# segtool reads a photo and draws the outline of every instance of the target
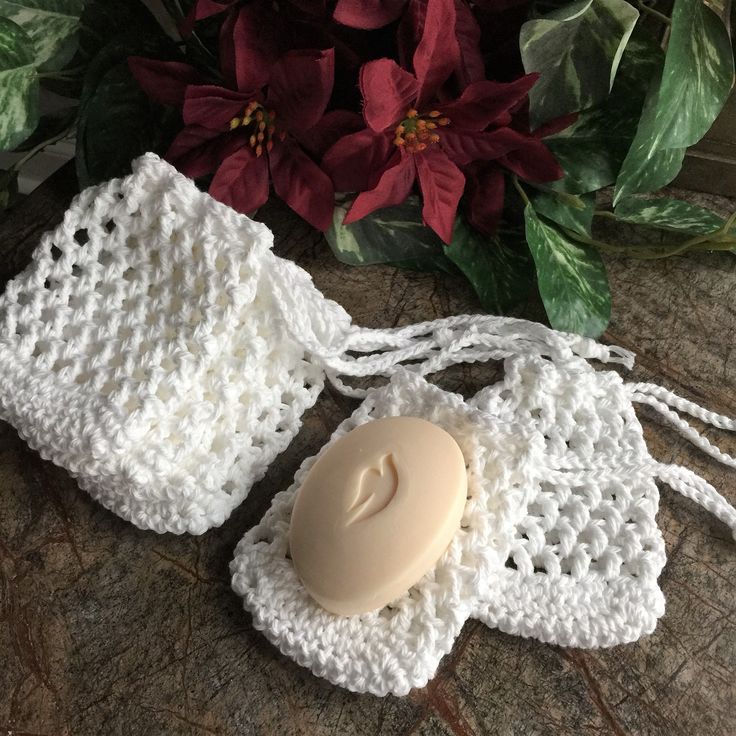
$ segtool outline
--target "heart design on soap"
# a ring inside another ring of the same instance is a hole
[[[365,468],[361,473],[357,486],[357,492],[353,501],[349,508],[345,523],[346,526],[362,521],[378,514],[388,506],[397,494],[399,483],[398,470],[392,453],[388,453],[381,458],[378,465]]]

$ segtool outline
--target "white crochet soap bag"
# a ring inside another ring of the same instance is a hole
[[[328,613],[310,598],[298,579],[288,555],[288,534],[292,505],[306,474],[325,449],[302,464],[290,489],[278,494],[260,523],[243,536],[231,564],[232,584],[257,628],[286,655],[337,685],[359,692],[402,695],[428,682],[469,616],[505,631],[565,646],[600,647],[633,641],[653,630],[664,609],[664,597],[656,581],[665,563],[664,541],[655,521],[659,501],[657,477],[699,502],[736,530],[736,511],[703,479],[681,467],[660,464],[649,455],[631,401],[650,403],[708,452],[726,458],[669,409],[668,404],[724,428],[736,428],[732,420],[712,414],[653,385],[625,383],[614,371],[596,371],[580,356],[558,352],[552,357],[531,353],[513,354],[513,339],[509,340],[504,379],[468,401],[429,384],[414,372],[396,372],[387,386],[369,391],[365,402],[339,427],[326,447],[358,425],[384,416],[405,415],[422,417],[438,424],[455,437],[468,463],[469,493],[461,527],[434,569],[389,607],[349,618]],[[526,328],[517,324],[517,338]]]
[[[67,469],[103,505],[140,527],[163,531],[200,533],[223,522],[298,431],[301,414],[315,402],[324,382],[324,370],[306,352],[309,339],[328,352],[343,341],[351,320],[341,307],[321,296],[303,270],[271,253],[272,235],[267,228],[217,202],[153,154],[135,161],[132,175],[84,190],[73,202],[57,229],[44,235],[25,271],[9,283],[0,301],[0,417],[13,424],[24,439],[42,455]],[[305,337],[300,343],[291,337],[296,328]]]

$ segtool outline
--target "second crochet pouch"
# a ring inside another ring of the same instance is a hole
[[[321,453],[304,461],[290,488],[276,495],[263,520],[243,536],[231,564],[232,584],[257,628],[286,655],[337,685],[359,692],[402,695],[428,682],[470,616],[507,632],[564,646],[601,647],[630,642],[652,632],[664,611],[664,597],[657,580],[665,562],[664,541],[655,521],[659,503],[658,478],[698,502],[736,531],[736,511],[704,480],[683,467],[659,463],[648,453],[633,402],[651,403],[687,435],[692,431],[670,406],[725,428],[736,429],[733,420],[707,412],[653,385],[625,383],[614,371],[598,371],[578,356],[551,359],[531,353],[507,357],[504,379],[468,400],[432,385],[414,373],[397,372],[387,386],[370,391],[362,405],[340,425]],[[436,565],[399,598],[377,610],[350,616],[331,614],[314,601],[302,584],[289,555],[289,531],[293,505],[308,474],[318,459],[336,442],[355,427],[380,418],[404,415],[429,420],[448,432],[461,448],[468,470],[468,495],[460,527]],[[699,446],[715,455],[720,453],[700,438]]]

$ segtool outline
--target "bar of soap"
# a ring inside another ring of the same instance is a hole
[[[338,615],[352,615],[379,609],[399,597],[432,568],[446,549],[460,524],[467,496],[467,473],[462,452],[450,434],[428,421],[412,417],[392,417],[371,421],[353,430],[334,443],[314,464],[297,494],[290,524],[290,552],[295,569],[307,591],[325,609]]]

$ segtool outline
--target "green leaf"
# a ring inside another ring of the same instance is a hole
[[[73,56],[77,46],[77,34],[79,26],[79,18],[84,6],[84,0],[0,0],[0,17],[4,16],[21,26],[32,40],[35,48],[34,61],[36,66],[44,70],[57,70],[66,65]]]
[[[33,132],[38,120],[38,100],[39,92],[34,60],[33,42],[25,31],[13,21],[0,17],[0,150],[12,150]]]
[[[161,44],[167,41],[137,36],[119,36],[99,52],[87,69],[80,105],[76,141],[76,166],[79,183],[82,187],[129,173],[132,159],[147,151],[162,152],[172,138],[178,114],[150,101],[132,76],[127,64],[127,55],[136,53],[151,55],[161,52]]]
[[[532,202],[535,212],[563,226],[583,235],[590,235],[595,206],[595,194],[585,194],[578,197],[562,196],[553,192],[540,192],[532,196]]]
[[[528,249],[511,247],[503,242],[500,237],[490,238],[473,229],[462,216],[457,216],[451,244],[445,248],[445,253],[450,260],[457,265],[470,282],[478,296],[483,309],[490,313],[502,314],[528,298],[534,279],[533,265]]]
[[[729,36],[721,19],[700,0],[675,0],[670,37],[662,77],[653,79],[635,137],[617,179],[614,203],[633,193],[651,192],[670,182],[680,170],[686,147],[694,144],[704,136],[724,105],[733,82],[734,64]]]
[[[384,263],[420,270],[448,270],[449,264],[445,255],[443,243],[434,232],[423,224],[421,212],[422,206],[418,197],[410,195],[404,203],[378,210],[354,223],[344,225],[343,220],[351,202],[336,206],[333,217],[333,224],[326,234],[326,238],[337,259],[349,265],[365,265]]]
[[[47,141],[51,138],[71,128],[76,118],[78,110],[78,106],[70,106],[46,115],[41,116],[35,129],[31,135],[13,150],[17,152],[26,152]]]
[[[539,290],[551,325],[557,329],[597,338],[604,330],[610,318],[611,304],[608,282],[603,261],[595,249],[580,245],[555,225],[538,216],[531,205],[527,205],[525,212],[526,236],[536,267]]]
[[[659,148],[657,134],[657,114],[660,80],[658,76],[653,79],[643,110],[637,133],[623,162],[616,181],[614,204],[618,203],[623,197],[640,192],[650,192],[658,189],[672,181],[681,169],[685,153],[685,148]]]
[[[403,204],[379,210],[350,225],[342,225],[349,202],[336,207],[332,225],[325,237],[338,260],[349,265],[367,265],[381,263],[417,270],[439,270],[455,274],[461,272],[470,281],[484,309],[492,313],[503,313],[527,298],[534,278],[532,261],[525,246],[516,247],[503,243],[499,237],[487,238],[471,227],[462,215],[457,215],[451,245],[445,246],[433,231],[423,224],[421,212],[422,206],[419,197],[410,196]]]
[[[521,27],[520,48],[525,71],[541,73],[540,79],[530,92],[530,117],[533,127],[554,118],[590,107],[606,99],[612,87],[623,52],[639,15],[637,10],[624,0],[578,0],[559,9],[542,18],[528,21]]]
[[[595,191],[614,182],[634,138],[644,102],[652,77],[660,71],[663,61],[663,52],[653,40],[650,33],[641,30],[637,27],[627,44],[611,94],[603,104],[582,112],[572,126],[545,141],[560,163],[565,173],[565,178],[550,185],[553,189],[578,194]]]
[[[723,226],[726,221],[707,209],[679,200],[670,198],[646,199],[627,198],[620,202],[615,209],[616,218],[627,222],[695,236],[713,233]]]

